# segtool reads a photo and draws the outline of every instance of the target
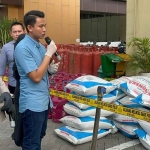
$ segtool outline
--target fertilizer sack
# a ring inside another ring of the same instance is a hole
[[[135,108],[140,107],[142,106],[132,101],[134,98],[133,98],[129,96],[126,96],[117,101],[122,105],[130,108]]]
[[[144,130],[140,129],[135,129],[134,131],[137,135],[138,136],[141,143],[147,150],[150,150],[150,137]]]
[[[116,89],[111,92],[103,95],[102,101],[111,103],[112,102],[113,102],[127,95],[123,92],[123,91],[119,89]],[[88,96],[86,97],[92,99],[97,100],[98,96],[96,95],[92,95],[94,96]]]
[[[58,129],[55,129],[55,133],[62,138],[66,140],[75,145],[81,144],[92,141],[93,134],[93,130],[89,130],[81,131],[74,128],[68,127],[69,126],[65,126]],[[111,130],[109,130],[99,129],[98,132],[97,139],[101,138],[105,136],[111,132]]]
[[[82,110],[78,108],[78,107],[73,104],[69,102],[64,105],[64,110],[67,114],[72,115],[78,117],[94,116],[95,116],[96,112],[96,108],[94,107],[90,107],[86,109],[82,109]],[[109,116],[113,114],[114,113],[106,110],[101,109],[101,117],[104,117]]]
[[[123,91],[119,89],[116,89],[111,92],[103,95],[102,101],[111,103],[112,102],[113,102],[125,96],[126,95]],[[91,107],[91,106],[84,104],[73,101],[69,101],[72,103],[77,106],[77,107],[81,109],[85,109]],[[96,95],[92,95],[94,96],[86,96],[86,98],[91,98],[89,99],[97,100],[98,96]],[[73,94],[75,94],[74,92]]]
[[[133,126],[134,125],[130,126],[132,125],[128,125],[115,121],[114,122],[115,125],[122,134],[129,138],[137,138],[137,136],[134,131],[134,129],[136,129],[140,127],[135,125]]]
[[[60,121],[66,125],[80,130],[93,130],[94,126],[95,118],[94,116],[80,117],[70,116],[66,116],[60,119]],[[102,129],[110,129],[114,128],[114,124],[108,119],[104,117],[100,117],[99,124],[99,128]]]
[[[114,113],[112,117],[113,119],[121,123],[129,125],[139,125],[138,120],[135,118],[134,118],[127,116],[115,113]]]
[[[136,76],[134,77],[129,81],[125,83],[120,84],[120,89],[121,89],[128,95],[132,97],[136,97],[141,94],[149,93],[150,89],[150,78],[142,76]]]
[[[150,108],[150,92],[147,93],[138,95],[137,97],[132,100],[132,102],[136,103],[138,105],[148,107]]]
[[[130,77],[123,76],[121,77],[117,79],[115,79],[110,81],[111,83],[119,88],[120,88],[120,84],[125,83],[126,83],[132,80],[132,78]]]
[[[150,135],[150,123],[143,120],[138,120],[139,125],[140,125],[147,134]]]
[[[108,93],[114,90],[115,88],[116,90],[116,85],[115,87],[112,83],[98,77],[90,75],[87,75],[79,77],[78,78],[72,81],[65,86],[65,88],[66,88],[80,95],[84,96],[97,95],[97,88],[98,86],[102,86],[106,88],[106,93]]]

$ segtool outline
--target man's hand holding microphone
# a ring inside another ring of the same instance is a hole
[[[57,49],[56,45],[55,45],[54,41],[52,41],[48,44],[47,48],[47,52],[44,54],[47,56],[52,57],[52,55],[56,53]]]
[[[49,37],[46,37],[45,40],[48,45],[47,48],[47,52],[44,54],[47,56],[52,57],[53,54],[55,54],[55,55],[59,61],[60,59],[61,61],[61,57],[58,55],[57,51],[57,48],[53,40],[52,42]],[[48,69],[48,70],[51,75],[55,74],[58,70],[58,69],[60,62],[56,63],[55,64],[54,59],[49,66]]]

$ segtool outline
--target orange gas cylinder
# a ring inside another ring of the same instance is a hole
[[[69,56],[68,58],[69,52],[69,50],[66,45],[64,48],[64,60],[63,71],[68,73],[69,63],[69,58],[68,60]]]
[[[100,48],[100,50],[103,54],[104,52],[104,46],[101,45]]]
[[[109,53],[110,49],[109,50],[109,46],[104,46],[104,51],[105,53]]]
[[[89,75],[92,75],[92,65],[93,61],[92,63],[93,59],[93,53],[92,53],[90,48],[84,48],[87,50],[81,54],[81,73]]]
[[[78,49],[79,50],[75,51],[74,58],[74,74],[82,73],[81,72],[81,55],[83,52],[82,53],[82,48],[78,47]]]
[[[64,54],[65,50],[63,49],[63,45],[61,45],[60,48],[57,49],[57,51],[61,58],[60,62],[59,60],[60,64],[58,70],[59,71],[63,71],[64,59]],[[57,61],[58,63],[58,60]]]
[[[97,47],[97,51],[94,51],[93,54],[93,75],[96,76],[98,75],[97,72],[101,64],[100,55],[103,53],[101,52],[99,47]]]
[[[63,46],[60,44],[55,44],[58,50],[59,49],[61,49],[59,48]]]
[[[112,47],[115,54],[119,53],[118,52],[118,47]]]
[[[74,73],[74,58],[75,50],[75,46],[70,46],[69,49],[68,56],[68,60],[69,64],[68,71],[70,73]]]

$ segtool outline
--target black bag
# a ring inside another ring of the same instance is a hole
[[[14,133],[12,134],[12,138],[17,146],[23,147],[22,146],[23,140],[23,128],[22,115],[23,114],[19,113],[19,104],[20,88],[20,78],[17,68],[15,61],[14,60],[14,64],[12,70],[13,68],[13,75],[16,80],[16,86],[14,96],[14,102],[16,111],[15,124]],[[25,36],[25,34],[21,34],[18,38],[14,45],[14,50],[16,46]]]
[[[12,134],[12,138],[17,146],[22,146],[23,140],[23,126],[22,119],[22,115],[23,114],[19,113],[19,104],[20,88],[20,77],[17,70],[16,64],[14,63],[13,69],[15,80],[16,78],[16,86],[14,96],[14,102],[16,113],[15,120],[15,124],[14,133]]]

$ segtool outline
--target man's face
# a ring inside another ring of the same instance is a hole
[[[29,29],[28,27],[30,33],[29,33],[33,38],[37,40],[42,39],[44,38],[46,31],[46,22],[44,18],[38,18],[40,17],[36,18],[36,22],[33,27],[31,25]]]
[[[12,28],[10,32],[11,37],[12,35],[13,40],[15,40],[16,41],[19,35],[24,33],[24,31],[21,25],[15,25],[13,26],[12,27]]]

